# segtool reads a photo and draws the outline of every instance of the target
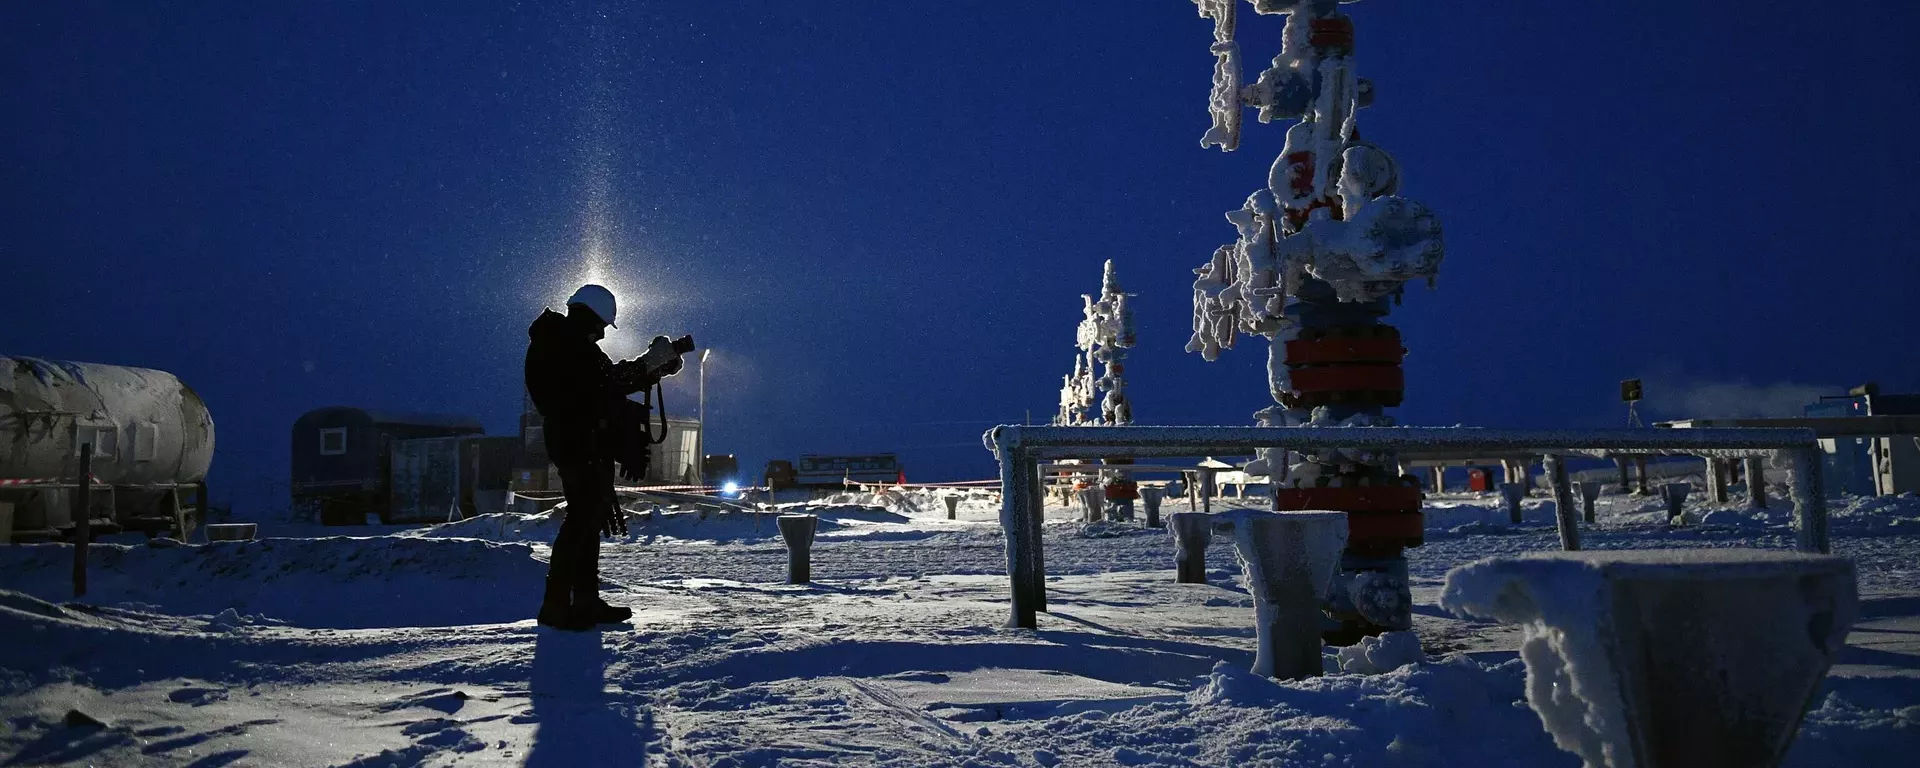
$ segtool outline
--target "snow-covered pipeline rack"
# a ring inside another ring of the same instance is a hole
[[[1036,611],[1046,611],[1044,554],[1042,550],[1043,502],[1039,463],[1059,459],[1147,458],[1246,453],[1268,448],[1302,451],[1321,449],[1419,453],[1486,452],[1507,455],[1574,456],[1688,455],[1706,458],[1780,457],[1791,467],[1791,496],[1799,551],[1826,554],[1829,540],[1824,491],[1819,474],[1820,449],[1812,430],[1744,428],[1677,430],[1510,430],[1473,428],[1207,427],[1062,427],[1003,425],[987,431],[983,440],[999,461],[1003,501],[1001,522],[1006,538],[1012,605],[1011,627],[1036,628]],[[1570,510],[1570,492],[1556,487],[1555,493]],[[1575,524],[1563,510],[1562,526]]]

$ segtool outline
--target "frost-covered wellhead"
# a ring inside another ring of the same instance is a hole
[[[1356,75],[1353,23],[1336,0],[1253,0],[1255,13],[1286,15],[1281,51],[1250,84],[1242,81],[1240,48],[1234,38],[1238,3],[1231,0],[1194,0],[1201,16],[1213,20],[1215,65],[1209,109],[1213,122],[1200,144],[1232,151],[1238,147],[1242,108],[1256,109],[1260,121],[1293,120],[1266,183],[1226,216],[1238,235],[1195,271],[1193,333],[1186,349],[1212,361],[1243,333],[1269,339],[1268,383],[1275,405],[1255,414],[1267,426],[1392,426],[1383,409],[1401,404],[1404,385],[1399,331],[1381,322],[1410,280],[1434,280],[1444,251],[1439,219],[1424,205],[1399,196],[1400,174],[1392,155],[1360,138],[1356,114],[1373,100],[1373,86]],[[1334,642],[1412,627],[1404,549],[1422,544],[1421,492],[1417,482],[1397,474],[1392,453],[1330,450],[1289,454],[1268,450],[1247,471],[1272,476],[1278,510],[1328,510],[1349,512],[1350,535],[1342,575],[1331,590],[1327,608],[1343,625]]]

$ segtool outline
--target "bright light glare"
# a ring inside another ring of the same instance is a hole
[[[738,483],[732,481],[728,481],[723,486],[723,492],[729,494],[737,493],[739,489]]]

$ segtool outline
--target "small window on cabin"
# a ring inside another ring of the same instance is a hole
[[[321,429],[319,433],[320,443],[320,455],[327,456],[343,455],[347,453],[346,444],[346,436],[347,430],[343,428]]]

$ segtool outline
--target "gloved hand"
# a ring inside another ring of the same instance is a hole
[[[619,464],[621,478],[629,483],[639,483],[644,479],[647,467],[645,462],[627,462]]]

